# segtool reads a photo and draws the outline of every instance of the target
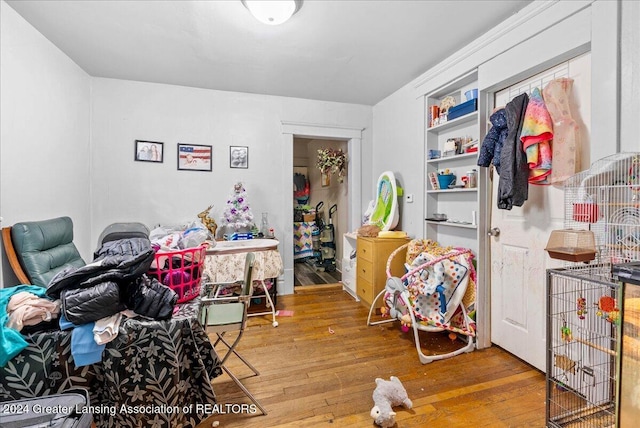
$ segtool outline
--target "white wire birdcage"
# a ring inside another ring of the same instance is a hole
[[[565,213],[564,230],[558,232],[560,236],[551,236],[547,250],[552,257],[565,260],[565,269],[551,269],[547,271],[547,426],[555,427],[596,428],[615,425],[618,373],[616,369],[621,314],[620,309],[620,282],[612,275],[612,265],[640,261],[640,153],[619,153],[596,161],[590,168],[567,179],[564,184]],[[587,248],[592,252],[585,256]]]
[[[593,163],[590,168],[567,179],[564,184],[565,216],[565,229],[588,230],[593,232],[596,245],[596,258],[591,264],[599,277],[611,278],[611,264],[626,263],[640,260],[640,152],[627,152],[608,156]],[[584,264],[568,263],[566,267],[584,269]]]

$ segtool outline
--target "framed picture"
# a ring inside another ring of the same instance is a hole
[[[248,168],[248,147],[244,146],[230,146],[230,168]]]
[[[165,143],[159,142],[148,141],[142,140],[135,140],[135,149],[134,160],[137,161],[148,162],[163,163],[163,144]]]
[[[208,145],[199,145],[178,143],[178,148],[177,169],[180,170],[207,171],[212,171],[212,146]]]

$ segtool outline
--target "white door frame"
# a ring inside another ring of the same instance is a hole
[[[292,178],[293,164],[293,145],[294,137],[302,138],[348,140],[348,218],[347,226],[348,230],[352,230],[361,223],[360,217],[361,201],[361,173],[362,169],[361,154],[361,144],[363,128],[333,126],[329,125],[282,121],[282,133],[283,155],[281,173],[281,189],[290,189],[290,195],[289,199],[285,196],[280,213],[285,225],[291,225],[284,228],[281,244],[283,259],[284,270],[282,282],[278,284],[278,295],[293,294],[294,290],[293,228],[293,203],[285,203],[293,198],[293,182]]]

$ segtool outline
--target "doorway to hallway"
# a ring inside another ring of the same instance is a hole
[[[293,192],[292,173],[294,164],[293,162],[294,138],[332,140],[346,141],[349,155],[347,166],[349,179],[345,186],[347,197],[346,209],[340,209],[346,216],[346,226],[344,230],[352,230],[360,225],[362,205],[361,200],[361,173],[362,169],[361,158],[361,145],[363,128],[282,121],[283,150],[282,189],[289,189]],[[294,269],[293,226],[288,230],[283,230],[283,240],[281,241],[284,270],[282,280],[278,285],[278,293],[282,295],[293,294],[294,290]],[[294,214],[293,203],[289,204],[285,202],[279,215],[284,219],[288,219],[289,224],[293,225]],[[343,283],[343,288],[355,296],[355,290],[347,290]],[[342,235],[335,234],[336,240],[342,240]],[[289,196],[283,195],[285,201]],[[339,267],[341,263],[339,259],[337,264]]]
[[[343,151],[349,160],[348,144],[346,140],[318,138],[307,138],[293,137],[293,170],[294,194],[292,199],[294,215],[293,232],[294,286],[334,283],[338,283],[341,278],[342,242],[341,235],[348,231],[347,227],[349,207],[348,197],[349,173],[348,167],[343,178],[335,174],[323,175],[317,165],[319,151]]]

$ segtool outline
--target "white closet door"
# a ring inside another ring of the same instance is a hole
[[[499,210],[496,206],[499,176],[494,172],[492,190],[490,229],[499,229],[499,235],[490,237],[491,259],[491,342],[501,347],[539,369],[545,371],[546,359],[546,269],[561,266],[554,260],[550,259],[544,250],[551,230],[564,228],[564,199],[562,186],[529,186],[529,197],[522,207],[514,207],[510,210]],[[549,81],[559,77],[574,77],[573,98],[576,102],[573,116],[584,123],[590,123],[590,54],[584,54],[503,90],[495,93],[495,106],[503,106],[520,93],[529,92],[536,87],[542,89]],[[589,140],[587,127],[581,127],[582,139],[587,158],[583,161],[583,166],[588,167]]]

